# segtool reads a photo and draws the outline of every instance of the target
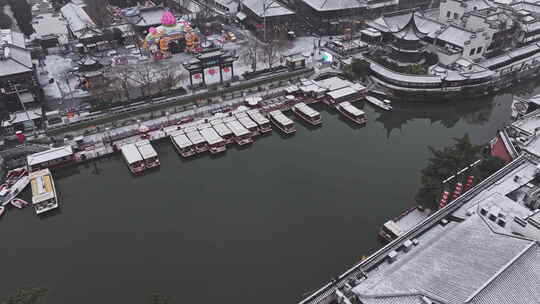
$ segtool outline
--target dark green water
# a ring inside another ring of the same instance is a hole
[[[149,293],[154,291],[173,296],[181,303],[295,303],[305,293],[317,288],[380,246],[376,237],[380,224],[413,205],[413,197],[419,185],[419,172],[426,164],[429,156],[427,145],[441,147],[450,143],[452,138],[469,133],[475,143],[487,142],[509,117],[510,94],[493,99],[464,101],[453,104],[424,104],[402,105],[393,113],[378,113],[369,106],[364,106],[370,120],[366,128],[354,128],[333,112],[322,109],[323,127],[311,130],[296,120],[298,132],[291,138],[283,138],[276,133],[259,139],[248,149],[230,148],[223,157],[213,158],[207,155],[187,162],[181,159],[168,141],[156,145],[162,164],[161,170],[136,178],[131,176],[119,156],[55,173],[62,208],[61,213],[40,220],[30,209],[9,211],[0,220],[0,238],[2,242],[0,296],[9,294],[19,287],[39,286],[50,289],[48,303],[143,303]]]

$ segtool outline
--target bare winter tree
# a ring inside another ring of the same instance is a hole
[[[182,79],[185,74],[183,70],[180,70],[175,67],[168,66],[163,69],[162,68],[159,72],[159,81],[158,79],[160,90],[167,91],[169,91],[175,88]]]
[[[258,42],[254,39],[250,39],[247,43],[242,49],[242,51],[240,55],[241,61],[249,66],[250,66],[253,71],[256,71],[257,67],[257,64],[259,48]]]
[[[285,39],[275,39],[270,41],[266,44],[262,50],[263,62],[266,64],[268,68],[272,68],[280,59],[283,51],[289,43],[289,41]]]
[[[126,66],[123,66],[119,68],[114,72],[116,77],[116,84],[119,89],[121,89],[123,96],[124,94],[125,100],[129,100],[130,96],[129,91],[131,87],[130,84],[130,80],[132,72],[131,68],[130,68]]]
[[[152,93],[152,88],[154,84],[158,78],[156,73],[152,67],[148,64],[143,64],[135,67],[131,76],[134,81],[140,86],[142,95],[146,96]]]

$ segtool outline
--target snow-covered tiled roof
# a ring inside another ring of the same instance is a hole
[[[301,0],[305,3],[314,9],[318,11],[346,10],[348,9],[365,7],[367,1],[359,0]]]
[[[440,40],[460,47],[464,47],[466,42],[471,40],[471,37],[474,33],[470,31],[463,29],[453,25],[450,25],[441,32],[436,38]]]
[[[77,36],[79,32],[82,32],[89,28],[95,29],[96,27],[95,23],[89,16],[83,8],[83,7],[76,5],[72,3],[68,3],[60,9],[62,14],[66,20],[72,32]]]
[[[401,252],[393,263],[388,264],[377,273],[368,275],[368,279],[355,287],[354,292],[362,296],[422,294],[449,304],[462,304],[497,275],[534,243],[534,241],[504,234],[494,233],[479,214],[474,214],[462,222],[449,224],[435,237],[420,248],[415,248],[408,252]],[[506,303],[504,302],[476,302],[481,303]],[[511,292],[511,289],[505,289],[504,291]]]
[[[4,29],[0,31],[0,77],[32,71],[33,68],[30,51],[25,48],[25,40],[23,34],[8,29]]]
[[[485,285],[480,288],[475,295],[472,296],[470,300],[465,303],[473,304],[493,304],[504,303],[508,304],[521,303],[538,303],[540,296],[540,248],[538,243],[531,243],[519,256],[504,268]]]
[[[418,29],[423,33],[427,33],[431,38],[434,33],[443,27],[443,24],[435,20],[430,19],[424,16],[420,12],[406,11],[402,11],[384,15],[372,21],[368,21],[367,24],[372,27],[380,31],[387,32],[396,32],[404,28],[411,19],[412,14],[414,14],[414,21]]]
[[[248,8],[255,14],[260,17],[266,17],[288,15],[293,15],[294,12],[283,6],[275,1],[251,0],[243,0],[242,5]]]
[[[40,14],[40,15],[33,18],[32,24],[38,38],[45,36],[51,35],[55,35],[65,37],[67,37],[68,33],[66,21],[60,16],[50,13]]]

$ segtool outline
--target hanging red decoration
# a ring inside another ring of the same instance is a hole
[[[217,72],[213,69],[209,69],[208,72],[209,75],[213,75]]]
[[[17,140],[18,138],[19,143],[21,143],[21,144],[25,142],[25,138],[26,139],[24,134],[20,131],[17,131],[16,134]]]
[[[224,67],[223,70],[226,74],[227,73],[230,71],[230,68],[228,67]]]
[[[200,79],[201,78],[201,74],[199,73],[195,74],[192,76],[196,79]]]

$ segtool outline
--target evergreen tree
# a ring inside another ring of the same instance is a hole
[[[8,0],[8,4],[10,5],[12,12],[13,10],[14,17],[21,32],[27,36],[31,35],[34,31],[31,23],[32,21],[32,17],[31,8],[29,4],[26,0]]]
[[[441,181],[455,174],[460,170],[480,159],[483,161],[471,171],[467,173],[476,177],[478,182],[484,179],[499,169],[504,165],[504,161],[498,158],[482,154],[483,146],[472,144],[468,135],[466,135],[461,138],[454,138],[455,144],[450,147],[445,147],[439,150],[432,147],[427,148],[431,151],[432,156],[429,160],[428,166],[422,170],[421,187],[416,196],[416,201],[420,204],[430,207],[436,207],[441,194],[444,189]],[[453,186],[456,182],[460,182],[464,183],[464,180],[459,179],[450,183],[452,186],[447,189],[453,191]],[[466,179],[466,175],[460,178]]]
[[[48,290],[44,288],[25,288],[17,290],[15,295],[9,297],[1,302],[3,304],[36,304],[46,296],[48,292]]]

